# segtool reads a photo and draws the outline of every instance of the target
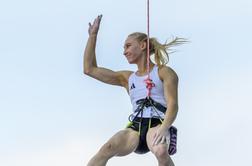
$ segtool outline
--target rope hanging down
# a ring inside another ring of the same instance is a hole
[[[162,118],[159,114],[158,111],[160,111],[164,113],[164,115],[166,111],[166,107],[165,107],[160,104],[156,102],[150,97],[151,95],[151,90],[154,85],[151,79],[150,78],[150,32],[149,24],[150,25],[149,5],[149,0],[147,0],[147,67],[146,65],[147,72],[148,74],[147,79],[144,80],[146,84],[147,92],[147,96],[145,99],[141,99],[137,101],[138,108],[133,112],[137,112],[137,114],[135,116],[134,113],[129,116],[129,120],[130,122],[128,126],[130,126],[134,123],[133,122],[139,123],[141,127],[141,125],[143,116],[144,107],[153,107],[153,109],[157,114],[162,124]],[[171,155],[175,154],[177,150],[177,129],[173,126],[172,125],[169,129],[170,135],[170,142],[168,152]],[[138,117],[139,114],[141,114],[141,118],[140,122],[135,121],[135,118]]]
[[[149,12],[150,14],[149,10],[150,12],[149,8],[150,4],[149,6],[149,0],[147,0],[147,70],[148,76],[146,80],[145,80],[147,91],[147,97],[149,98],[151,94],[151,90],[153,86],[152,80],[150,78],[150,49],[149,51],[150,47],[150,28],[149,23],[150,25],[149,21],[150,23],[150,17]]]

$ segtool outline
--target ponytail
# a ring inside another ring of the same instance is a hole
[[[189,41],[185,40],[187,39],[181,38],[176,37],[169,42],[166,41],[164,44],[162,44],[155,38],[150,38],[150,55],[153,54],[154,54],[154,60],[156,64],[160,67],[167,64],[169,61],[169,54],[173,53],[175,51],[172,51],[172,47],[180,45],[185,43]],[[131,34],[127,37],[130,37],[131,36],[136,38],[139,42],[146,41],[147,41],[147,35],[144,33],[138,32],[136,32]]]
[[[179,38],[177,37],[172,40],[173,41],[167,42],[167,41],[163,44],[159,43],[156,38],[150,38],[150,54],[154,54],[154,60],[156,64],[160,67],[167,64],[169,61],[169,55],[175,51],[172,51],[172,47],[177,46],[183,44],[187,42],[187,40],[183,38]]]

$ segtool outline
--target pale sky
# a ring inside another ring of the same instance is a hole
[[[114,134],[125,127],[127,120],[132,108],[126,91],[122,88],[104,84],[86,76],[82,72],[83,51],[88,37],[88,24],[99,14],[103,14],[97,45],[97,60],[99,65],[114,70],[136,70],[136,66],[128,64],[123,55],[123,43],[128,34],[137,31],[146,32],[146,0],[130,0],[120,1],[110,0],[102,1],[96,0],[88,1],[52,0],[35,1],[27,0],[20,1],[12,0],[0,3],[0,146],[0,166],[85,166],[92,155]],[[249,155],[252,147],[252,135],[251,131],[252,111],[251,107],[252,89],[252,53],[251,48],[252,30],[252,1],[248,0],[231,1],[223,0],[197,0],[185,1],[151,0],[151,23],[150,30],[151,36],[156,37],[162,42],[175,36],[188,38],[191,42],[177,48],[177,52],[171,55],[169,64],[177,73],[179,77],[179,113],[174,124],[178,129],[178,152],[172,157],[177,166],[249,166],[252,160]],[[157,165],[154,156],[150,153],[143,155],[132,154],[126,157],[114,158],[108,162],[108,166],[118,166],[137,165],[152,166]]]

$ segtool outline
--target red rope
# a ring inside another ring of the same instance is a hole
[[[149,33],[150,35],[149,30],[150,32],[149,28],[150,30],[149,24],[150,20],[149,15],[149,0],[147,0],[147,65],[148,79],[150,75],[149,76],[150,72],[150,62],[149,61],[150,57],[149,46],[150,41],[149,38],[150,37]]]
[[[151,90],[154,85],[152,82],[152,80],[150,78],[150,50],[149,52],[150,48],[150,25],[149,27],[150,23],[149,24],[150,20],[150,17],[149,12],[150,14],[149,10],[150,12],[149,8],[150,4],[149,6],[149,0],[147,0],[147,70],[148,76],[146,80],[145,80],[147,91],[147,97],[150,97],[151,93]]]

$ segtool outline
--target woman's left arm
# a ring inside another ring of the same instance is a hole
[[[160,67],[159,73],[160,79],[163,81],[164,93],[167,105],[167,109],[166,111],[165,118],[162,125],[163,127],[167,128],[171,127],[172,124],[175,120],[177,115],[178,109],[178,77],[174,70],[169,67],[165,66],[164,65],[161,69]]]
[[[169,129],[176,118],[178,110],[178,77],[176,73],[170,68],[166,66],[164,66],[159,69],[159,76],[160,78],[163,82],[164,91],[164,95],[166,100],[167,105],[167,109],[166,111],[164,120],[162,124],[158,129],[154,135],[154,138],[152,144],[155,145],[159,144],[160,142],[164,142],[165,139],[168,133]]]

